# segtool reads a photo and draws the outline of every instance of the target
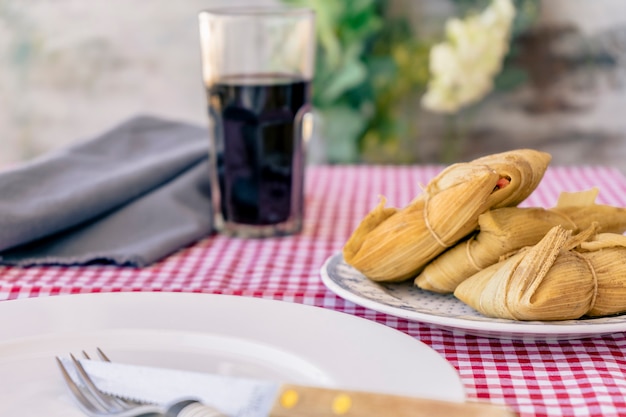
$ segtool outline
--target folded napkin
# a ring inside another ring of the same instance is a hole
[[[112,263],[122,265],[145,266],[211,233],[212,229],[208,161],[208,130],[192,125],[142,116],[133,118],[97,137],[32,161],[0,174],[0,263],[14,265]]]

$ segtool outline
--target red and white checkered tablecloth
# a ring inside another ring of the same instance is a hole
[[[74,293],[126,291],[169,291],[215,293],[275,299],[324,307],[356,315],[388,325],[421,340],[444,356],[459,372],[469,397],[509,405],[523,416],[611,416],[626,415],[626,333],[620,333],[588,339],[553,342],[508,341],[456,334],[435,327],[379,313],[343,300],[324,287],[318,271],[326,259],[340,250],[363,216],[377,204],[379,194],[387,195],[389,205],[405,206],[442,167],[436,166],[322,166],[308,168],[305,230],[298,236],[257,240],[246,240],[212,236],[180,251],[153,266],[141,269],[100,265],[77,267],[0,267],[0,300]],[[522,206],[553,206],[560,191],[577,191],[599,186],[598,203],[626,206],[626,179],[619,170],[605,167],[550,167],[539,187]]]

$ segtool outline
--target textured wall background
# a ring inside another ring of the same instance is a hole
[[[148,113],[201,123],[205,121],[205,101],[200,72],[197,11],[209,6],[244,3],[239,0],[217,1],[123,0],[0,0],[0,163],[30,158],[54,148],[95,134],[135,114]],[[259,5],[273,2],[256,0]]]
[[[566,164],[586,163],[616,165],[626,172],[626,119],[623,115],[626,104],[626,0],[544,0],[542,16],[538,25],[543,28],[536,37],[527,43],[527,47],[536,51],[536,62],[525,65],[531,75],[527,86],[505,97],[498,97],[488,102],[479,123],[483,127],[476,134],[482,136],[472,151],[476,154],[487,153],[504,140],[529,147],[540,147],[552,153],[557,163]],[[549,44],[554,52],[552,56],[542,56],[539,43]]]

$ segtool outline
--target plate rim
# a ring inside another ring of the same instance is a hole
[[[312,350],[296,351],[297,344],[323,337],[331,337],[338,331],[343,331],[347,328],[354,328],[358,337],[370,333],[379,337],[387,335],[390,347],[396,346],[402,357],[412,361],[412,372],[404,377],[405,382],[415,380],[415,386],[406,388],[404,394],[428,392],[423,377],[413,376],[415,370],[424,369],[436,370],[442,374],[440,382],[450,387],[449,392],[441,393],[441,398],[453,401],[464,401],[467,397],[466,389],[458,371],[444,356],[420,340],[402,331],[375,321],[333,309],[278,299],[224,294],[181,292],[142,291],[138,292],[106,292],[71,294],[43,297],[32,297],[10,300],[0,303],[0,323],[13,321],[9,312],[18,313],[30,310],[30,317],[24,321],[25,331],[18,323],[7,327],[7,332],[0,333],[0,348],[7,347],[19,340],[41,339],[57,332],[64,334],[68,331],[78,333],[84,330],[81,319],[76,319],[77,327],[59,324],[50,332],[42,333],[43,324],[29,325],[38,321],[33,316],[42,311],[64,310],[56,315],[58,319],[67,316],[82,306],[97,299],[99,304],[117,308],[121,299],[125,300],[122,304],[136,303],[146,326],[135,326],[141,319],[133,321],[128,329],[173,330],[209,334],[221,337],[242,337],[247,341],[265,343],[269,340],[271,345],[296,355],[325,370],[331,378],[341,383],[354,379],[345,377],[348,369],[357,365],[342,366],[342,370],[334,371],[330,365],[339,358],[349,359],[348,349],[354,337],[348,337],[336,344],[336,356],[332,342],[318,354],[311,354]],[[148,317],[151,313],[140,308],[149,305],[153,306],[169,300],[174,307],[169,309],[176,312],[176,307],[192,301],[197,309],[215,302],[205,310],[210,312],[225,305],[242,312],[236,319],[230,318],[218,326],[210,324],[192,324],[188,327],[179,328],[175,325],[191,313],[177,314],[178,318],[162,325],[154,326],[154,319]],[[235,321],[242,317],[258,311],[268,311],[262,319],[277,318],[279,313],[286,317],[273,324],[263,324],[260,329],[250,330],[252,323],[242,330],[231,329]],[[276,338],[276,334],[283,330],[282,325],[298,320],[310,320],[311,328],[311,337],[302,342],[297,333]],[[375,365],[365,385],[376,386],[377,374],[388,380],[392,374],[381,372],[381,365]],[[116,318],[112,319],[113,325],[105,319],[102,325],[95,326],[90,330],[103,332],[118,329],[115,324],[120,321],[120,314],[116,312]],[[390,365],[395,369],[401,365],[395,358]],[[107,314],[96,307],[91,314]],[[440,361],[434,365],[426,364],[436,357]],[[376,345],[368,348],[365,352],[375,353]],[[330,322],[329,330],[320,324]],[[85,347],[76,346],[77,351]],[[358,362],[362,363],[362,353]],[[240,309],[244,307],[251,307],[245,310]]]
[[[328,270],[329,266],[339,258],[345,265],[349,266],[343,259],[343,254],[339,252],[327,258],[320,270],[322,282],[331,291],[342,298],[361,306],[383,313],[413,321],[434,325],[444,329],[480,336],[503,339],[512,339],[539,338],[547,340],[553,339],[557,340],[593,337],[626,331],[626,314],[623,322],[615,323],[603,323],[593,324],[593,319],[585,319],[582,325],[583,320],[549,321],[520,321],[500,319],[496,322],[487,320],[483,321],[466,319],[455,317],[448,317],[403,309],[379,302],[350,291],[336,283],[331,277]],[[355,270],[366,280],[364,275]]]

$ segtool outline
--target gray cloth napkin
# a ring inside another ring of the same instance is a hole
[[[208,161],[209,144],[207,130],[193,125],[143,116],[133,118],[93,139],[29,162],[0,174],[0,263],[13,265],[113,263],[121,265],[146,266],[211,233],[212,229]]]

